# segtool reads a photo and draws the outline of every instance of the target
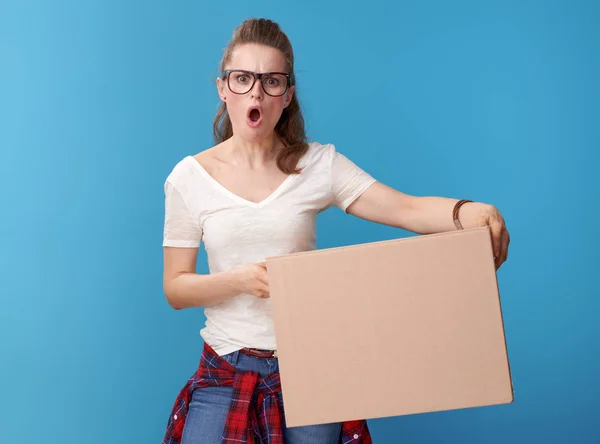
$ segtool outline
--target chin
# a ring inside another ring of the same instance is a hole
[[[236,134],[241,138],[246,141],[251,142],[256,142],[271,138],[274,132],[274,127],[268,126],[264,121],[258,128],[253,128],[248,126],[245,121],[239,126],[234,126],[233,129]]]

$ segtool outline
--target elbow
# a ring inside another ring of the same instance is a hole
[[[167,297],[167,301],[171,308],[177,311],[178,311],[184,308],[184,307]]]
[[[174,309],[175,310],[179,310],[182,308],[177,302],[176,298],[173,297],[169,292],[165,291],[165,296],[166,300],[170,307]]]
[[[166,300],[170,307],[176,310],[180,310],[185,307],[183,307],[173,288],[172,282],[165,282],[163,285],[163,290]]]

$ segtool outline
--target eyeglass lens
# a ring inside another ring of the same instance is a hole
[[[249,91],[254,86],[255,78],[253,74],[241,71],[231,71],[229,74],[229,87],[234,93],[243,94]],[[287,76],[280,74],[269,74],[262,77],[262,84],[266,93],[273,96],[277,96],[281,95],[286,91],[287,85]]]

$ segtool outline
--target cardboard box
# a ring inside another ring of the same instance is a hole
[[[273,308],[286,421],[289,427],[351,420],[376,418],[500,404],[513,402],[513,390],[489,228],[485,227],[271,257],[266,259]]]

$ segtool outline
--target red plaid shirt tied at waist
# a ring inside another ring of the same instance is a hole
[[[187,414],[194,390],[210,386],[233,386],[233,396],[226,421],[222,444],[230,442],[249,444],[283,444],[282,421],[283,411],[276,393],[281,391],[279,373],[273,373],[263,378],[255,371],[238,371],[205,343],[202,357],[199,367],[180,392],[174,404],[168,421],[167,428],[162,444],[180,444]],[[338,444],[371,444],[372,442],[366,420],[344,421]]]

